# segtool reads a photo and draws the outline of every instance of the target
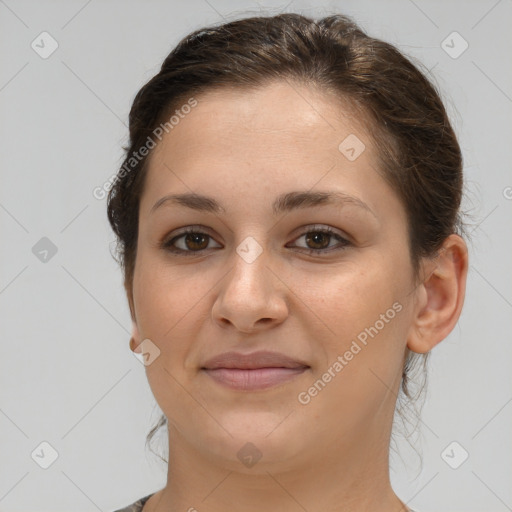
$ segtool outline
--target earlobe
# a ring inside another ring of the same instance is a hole
[[[464,301],[468,264],[468,256],[466,244],[460,236],[452,234],[445,241],[438,255],[425,266],[428,271],[427,276],[416,292],[417,297],[416,308],[407,343],[408,348],[413,352],[422,353],[428,352],[451,333],[459,318]]]

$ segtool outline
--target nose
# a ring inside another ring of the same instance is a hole
[[[288,306],[286,300],[286,293],[287,287],[279,277],[277,272],[270,267],[270,262],[267,256],[268,252],[264,251],[252,262],[246,261],[235,252],[233,259],[233,268],[222,278],[219,292],[212,309],[213,320],[224,328],[231,326],[240,332],[253,333],[274,327],[282,323],[288,314]]]

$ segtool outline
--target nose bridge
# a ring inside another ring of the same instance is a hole
[[[254,236],[247,236],[235,249],[232,260],[233,268],[226,276],[216,301],[213,312],[218,321],[224,322],[228,321],[240,330],[251,331],[259,321],[264,324],[280,322],[286,314],[286,305],[279,286],[279,281],[268,267],[270,263],[270,250],[258,242]]]
[[[261,245],[265,243],[261,237],[258,238],[262,243],[258,242],[254,236],[248,236],[237,245],[233,258],[234,269],[229,280],[229,286],[233,288],[238,292],[245,292],[246,296],[238,297],[242,300],[260,300],[262,295],[266,294],[268,291],[269,270],[267,268],[269,261],[269,249]]]

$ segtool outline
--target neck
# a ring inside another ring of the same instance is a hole
[[[393,491],[389,479],[389,444],[390,428],[386,430],[380,422],[380,434],[368,437],[368,432],[363,432],[346,440],[335,443],[318,441],[312,450],[308,448],[286,461],[265,463],[263,458],[251,468],[241,471],[239,463],[211,459],[198,452],[175,428],[169,425],[169,443],[170,449],[167,486],[150,499],[144,508],[144,512],[224,512],[235,507],[240,512],[283,511],[287,512],[324,511],[362,512],[378,510],[382,512],[405,512],[409,510],[399,499]]]

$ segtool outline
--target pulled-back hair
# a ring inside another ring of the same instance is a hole
[[[297,14],[287,13],[273,16],[250,17],[200,29],[183,38],[165,59],[159,72],[144,85],[135,96],[129,116],[129,147],[125,147],[126,157],[108,196],[108,218],[117,237],[119,262],[123,270],[126,292],[131,295],[137,250],[139,207],[151,152],[131,166],[130,172],[125,171],[132,154],[144,146],[156,127],[167,121],[173,112],[190,98],[218,87],[256,88],[279,79],[314,87],[338,98],[361,116],[377,150],[379,162],[378,171],[396,192],[405,207],[412,267],[417,279],[421,257],[435,257],[446,237],[453,233],[463,234],[463,226],[459,212],[463,186],[461,150],[439,93],[423,72],[394,46],[369,36],[347,16],[331,15],[317,20]],[[401,390],[405,398],[412,399],[411,374],[421,362],[425,368],[427,356],[413,353],[406,349]],[[167,421],[163,416],[148,436],[148,440]]]

